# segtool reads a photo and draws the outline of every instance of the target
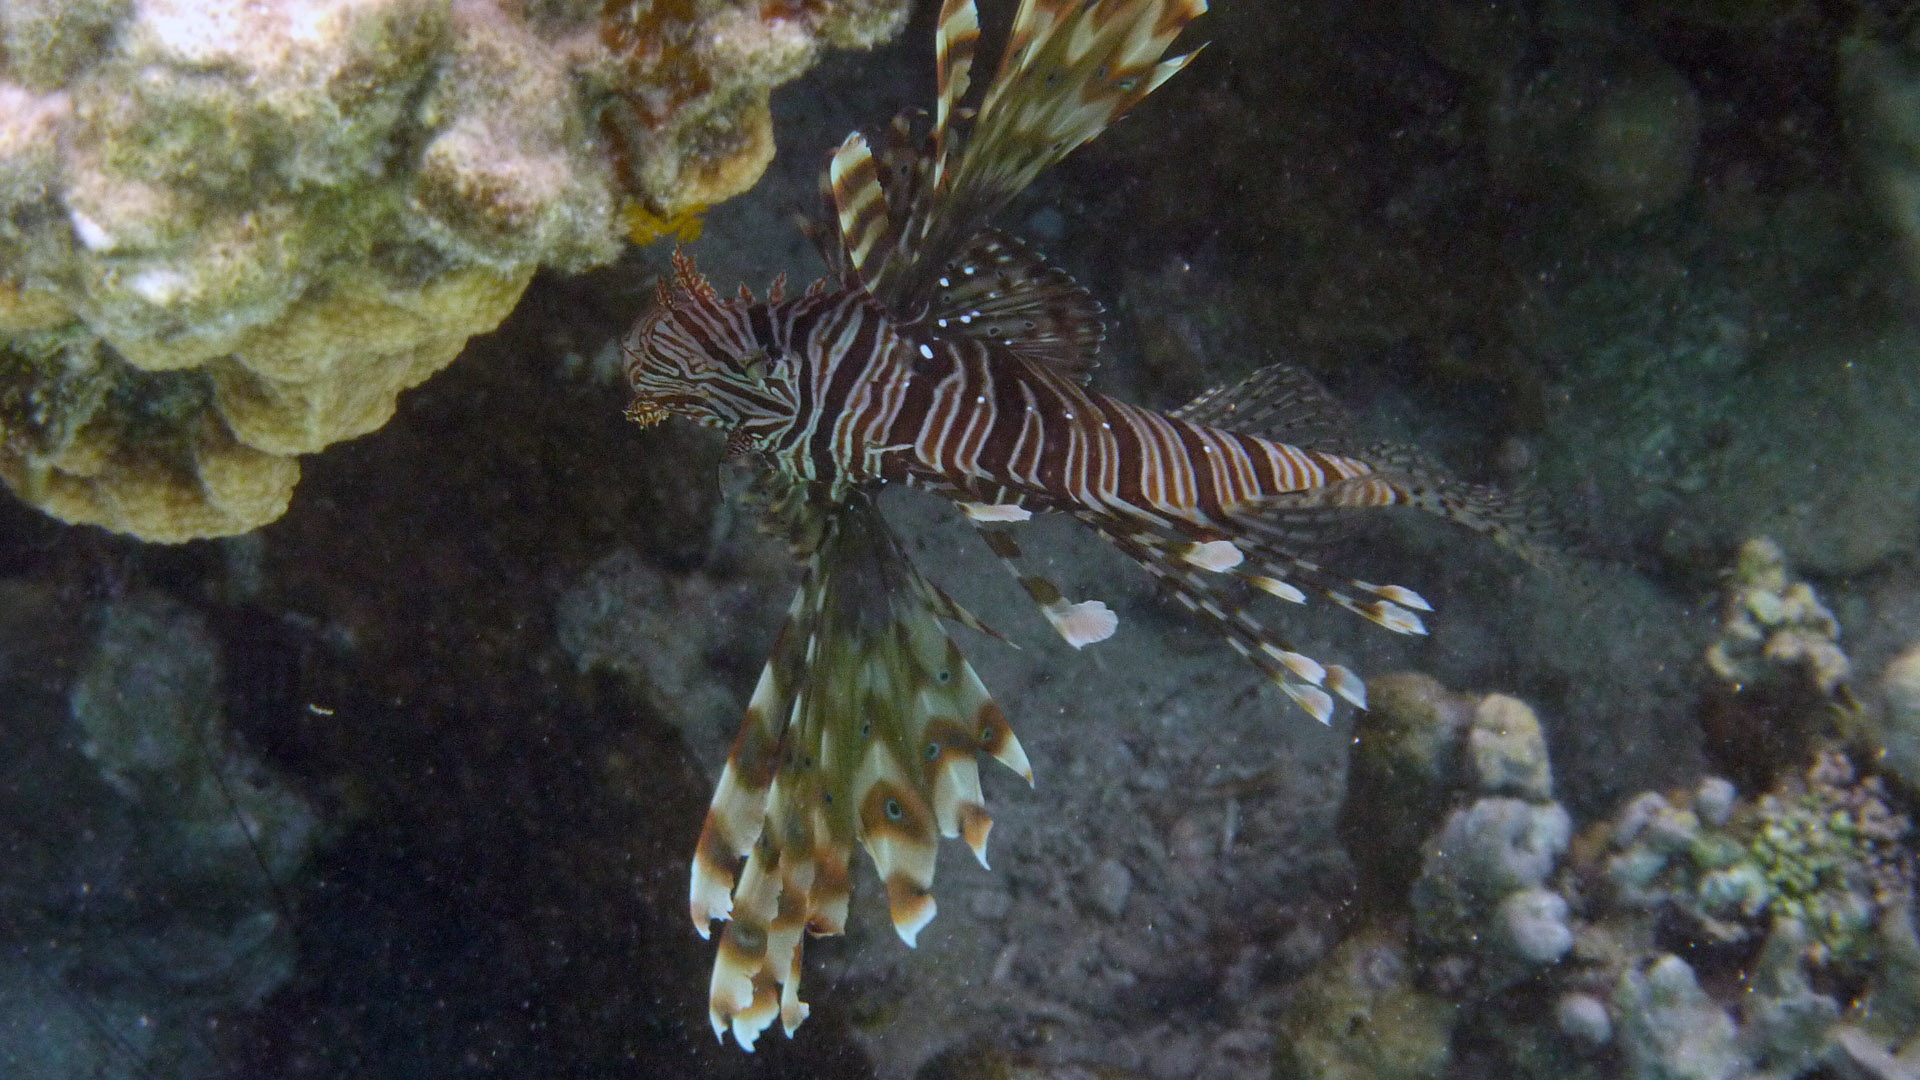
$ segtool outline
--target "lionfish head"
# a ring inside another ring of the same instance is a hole
[[[743,286],[737,299],[722,300],[687,255],[675,251],[673,278],[660,280],[656,301],[621,343],[632,397],[627,416],[646,427],[679,416],[708,426],[734,429],[758,421],[776,421],[794,414],[794,396],[790,386],[793,366],[777,344],[760,336],[771,332],[770,308],[781,301],[781,283],[776,280],[766,302],[757,302]]]

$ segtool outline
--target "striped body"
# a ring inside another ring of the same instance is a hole
[[[961,492],[979,502],[1115,515],[1198,539],[1228,538],[1245,512],[1281,496],[1322,489],[1339,490],[1338,506],[1381,506],[1403,500],[1393,483],[1351,483],[1377,472],[1367,461],[1201,424],[1113,399],[979,337],[919,336],[920,327],[899,328],[863,290],[826,290],[823,285],[792,301],[686,301],[695,288],[631,335],[626,345],[638,414],[688,413],[729,431],[736,450],[753,452],[794,479],[825,484],[834,491],[886,480]],[[689,365],[666,371],[660,357],[696,356],[706,379]]]
[[[988,503],[1011,503],[1055,510],[1072,509],[1130,519],[1199,539],[1218,539],[1236,531],[1236,516],[1277,496],[1327,487],[1374,473],[1366,461],[1200,424],[1110,398],[974,338],[929,345],[932,356],[910,375],[895,410],[885,430],[899,457],[887,457],[885,478],[952,486]],[[1391,485],[1342,487],[1352,505],[1386,505],[1398,498]]]

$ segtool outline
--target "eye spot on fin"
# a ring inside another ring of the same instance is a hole
[[[948,669],[941,669],[935,673],[936,682],[943,685],[949,684],[952,679],[952,672]]]
[[[886,817],[891,821],[900,821],[905,817],[904,809],[897,798],[890,797],[885,800],[884,809]]]

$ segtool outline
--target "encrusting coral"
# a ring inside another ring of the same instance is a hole
[[[1574,838],[1565,809],[1551,800],[1551,772],[1538,719],[1515,698],[1456,694],[1422,675],[1375,678],[1382,691],[1358,727],[1342,830],[1355,849],[1367,914],[1347,940],[1305,978],[1280,1020],[1279,1078],[1325,1080],[1376,1074],[1381,1061],[1397,1062],[1397,1075],[1425,1079],[1454,1074],[1633,1080],[1731,1080],[1735,1077],[1905,1076],[1920,1057],[1920,937],[1915,934],[1908,823],[1882,782],[1831,743],[1819,743],[1798,766],[1753,795],[1710,775],[1689,791],[1639,794]],[[1745,583],[1775,597],[1788,590],[1778,577]],[[1415,873],[1407,837],[1427,828]],[[1409,794],[1405,803],[1382,799],[1389,781]],[[1392,857],[1361,858],[1378,837]]]
[[[1762,939],[1782,919],[1805,927],[1807,960],[1822,965],[1861,961],[1873,951],[1875,928],[1886,908],[1904,902],[1911,889],[1909,860],[1899,845],[1909,823],[1888,806],[1878,777],[1858,778],[1844,754],[1821,753],[1803,778],[1789,778],[1754,802],[1734,804],[1718,823],[1701,812],[1706,786],[1689,807],[1677,807],[1658,794],[1645,794],[1630,803],[1615,824],[1604,873],[1620,904],[1659,910],[1705,942],[1722,945]]]
[[[1738,690],[1775,675],[1778,669],[1801,669],[1822,694],[1831,694],[1848,678],[1850,663],[1838,645],[1839,623],[1805,582],[1789,580],[1784,555],[1778,544],[1767,538],[1755,538],[1741,545],[1726,590],[1720,637],[1709,649],[1705,659],[1714,673]]]
[[[469,337],[502,321],[538,267],[579,270],[611,261],[626,235],[687,230],[692,211],[749,187],[771,156],[768,91],[807,68],[823,45],[869,46],[895,31],[905,12],[900,0],[761,5],[732,0],[540,5],[424,0],[25,1],[0,10],[0,481],[52,515],[166,542],[245,531],[280,515],[300,474],[297,456],[378,428],[393,412],[396,395],[451,362]]]

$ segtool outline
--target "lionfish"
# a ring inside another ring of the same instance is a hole
[[[1048,579],[1021,570],[1014,526],[1038,511],[1066,512],[1097,531],[1223,630],[1228,640],[1310,716],[1327,723],[1337,697],[1364,708],[1364,683],[1352,671],[1306,657],[1239,605],[1246,586],[1297,603],[1315,593],[1396,633],[1420,634],[1427,603],[1409,588],[1344,579],[1300,554],[1304,532],[1327,517],[1358,508],[1413,505],[1495,533],[1503,527],[1494,497],[1444,479],[1407,453],[1349,448],[1330,422],[1339,408],[1303,373],[1273,366],[1167,414],[1120,402],[1085,386],[1104,336],[1100,307],[1068,275],[987,222],[1044,169],[1102,132],[1195,57],[1161,58],[1206,0],[1021,0],[998,70],[975,106],[965,104],[979,29],[974,0],[944,0],[936,28],[937,111],[920,137],[904,112],[878,152],[856,131],[834,152],[822,183],[830,223],[809,228],[832,273],[790,300],[777,279],[766,298],[722,299],[683,254],[623,346],[635,421],[647,426],[677,415],[726,431],[729,452],[760,464],[760,495],[806,569],[717,786],[692,862],[691,917],[702,938],[725,919],[710,986],[711,1025],[748,1050],[777,1016],[790,1036],[809,1013],[799,994],[803,934],[840,934],[847,920],[853,843],[864,846],[885,886],[894,928],[909,947],[932,918],[937,838],[962,836],[984,866],[989,828],[976,762],[984,753],[1032,782],[1031,767],[1005,716],[947,633],[944,620],[991,633],[916,569],[878,511],[876,495],[889,482],[930,489],[954,500],[1068,643],[1079,648],[1112,635],[1117,618],[1100,600],[1071,601]]]

